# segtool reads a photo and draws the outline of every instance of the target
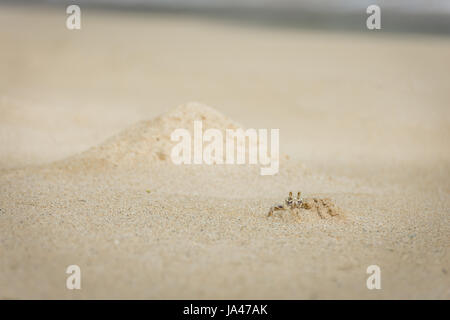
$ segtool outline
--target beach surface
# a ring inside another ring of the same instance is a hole
[[[0,12],[0,194],[0,299],[118,299],[450,299],[450,63],[450,38],[442,36],[331,32],[248,26],[169,14],[84,11],[81,31],[66,30],[64,8],[41,9],[2,5]],[[260,176],[260,165],[174,165],[170,158],[170,133],[177,128],[191,129],[194,120],[202,120],[206,128],[225,130],[233,127],[280,129],[280,172],[273,176]],[[305,199],[328,199],[336,209],[331,215],[327,208],[282,213],[267,217],[270,206],[283,202],[289,192],[301,191]],[[82,273],[81,290],[66,289],[66,267],[78,264]],[[381,268],[381,290],[368,290],[366,269],[372,264]]]

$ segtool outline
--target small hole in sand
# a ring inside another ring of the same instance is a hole
[[[163,153],[162,152],[158,152],[157,155],[159,159],[160,160],[164,160],[162,161],[166,160],[167,156]]]

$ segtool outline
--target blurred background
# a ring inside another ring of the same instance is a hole
[[[248,127],[281,129],[281,149],[311,167],[341,175],[378,175],[387,180],[394,173],[407,175],[430,167],[448,169],[449,159],[447,138],[450,130],[450,1],[395,0],[387,1],[351,0],[343,1],[281,0],[190,0],[134,0],[54,1],[1,1],[0,9],[0,170],[47,163],[88,149],[137,121],[148,119],[187,101],[198,101],[208,104]],[[81,8],[81,30],[67,30],[66,6],[77,3]],[[367,6],[377,4],[381,9],[381,30],[367,30]]]
[[[426,1],[420,0],[92,0],[70,1],[58,0],[49,0],[44,2],[57,4],[64,3],[72,3],[86,6],[108,8],[119,10],[133,10],[137,11],[148,10],[155,12],[167,12],[199,15],[212,17],[216,19],[226,19],[241,23],[256,23],[274,26],[285,26],[327,29],[336,29],[359,30],[367,18],[363,14],[369,5],[379,5],[383,12],[383,23],[387,31],[447,33],[450,31],[450,2],[445,0],[430,0]]]

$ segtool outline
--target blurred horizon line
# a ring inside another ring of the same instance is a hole
[[[68,1],[62,0],[0,0],[0,4],[17,5],[26,5],[50,7],[65,6],[73,4],[95,9],[114,11],[188,15],[222,20],[244,24],[262,25],[272,27],[282,27],[312,29],[317,29],[329,31],[343,31],[366,32],[366,20],[369,15],[365,12],[368,5],[375,4],[381,7],[381,23],[382,29],[374,32],[436,34],[450,36],[450,1],[430,0],[426,6],[423,1],[405,0],[390,1],[351,0],[339,4],[335,1],[327,0],[314,1],[310,0],[304,1],[282,0],[275,5],[275,1],[267,0],[260,1],[252,0],[229,1],[217,0],[192,0],[186,1],[172,0],[168,1],[160,0],[89,0]]]

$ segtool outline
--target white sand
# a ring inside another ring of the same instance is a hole
[[[414,36],[376,36],[246,28],[170,16],[127,16],[86,14],[82,32],[74,34],[60,27],[61,13],[2,7],[0,14],[0,36],[7,49],[0,52],[0,298],[353,298],[450,298],[450,170],[449,133],[450,73],[448,67],[449,39]],[[167,156],[171,146],[167,135],[176,127],[187,127],[195,119],[202,119],[207,126],[225,129],[242,123],[252,128],[280,128],[283,155],[278,176],[259,176],[259,166],[173,166]],[[271,218],[265,217],[270,206],[282,200],[289,191],[303,191],[306,197],[330,198],[343,211],[339,216],[322,219],[315,212],[302,211],[300,219],[288,214]],[[82,290],[67,291],[65,268],[72,263],[82,267]],[[382,271],[382,290],[366,289],[366,266],[378,264]],[[178,103],[198,99],[211,102],[215,109],[193,104],[171,111]]]

